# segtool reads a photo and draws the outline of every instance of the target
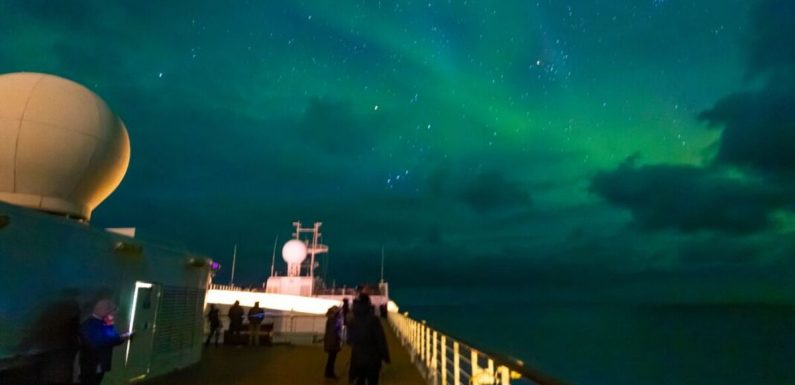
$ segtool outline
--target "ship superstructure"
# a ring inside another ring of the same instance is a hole
[[[208,257],[136,239],[132,229],[109,231],[89,225],[92,212],[120,183],[126,171],[130,156],[130,144],[125,125],[100,97],[81,85],[60,77],[37,73],[0,74],[0,263],[0,384],[71,383],[78,342],[77,330],[81,322],[91,316],[93,306],[99,299],[109,299],[119,306],[114,323],[118,330],[137,333],[134,341],[117,348],[113,356],[113,368],[102,384],[122,384],[155,376],[194,364],[200,360],[206,290],[214,264]]]

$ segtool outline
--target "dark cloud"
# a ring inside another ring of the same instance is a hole
[[[480,212],[494,211],[512,209],[526,209],[530,206],[532,201],[531,194],[527,187],[516,181],[509,179],[503,171],[491,169],[480,171],[472,171],[464,173],[455,171],[448,167],[438,167],[427,177],[426,184],[430,196],[442,199],[454,199],[464,204],[471,209]]]
[[[700,114],[700,118],[714,125],[719,125],[723,128],[715,163],[744,167],[763,173],[777,175],[791,175],[795,170],[795,109],[792,104],[795,99],[795,89],[771,89],[758,92],[738,93],[720,100],[713,108]]]
[[[700,114],[698,118],[723,129],[715,162],[748,168],[761,173],[776,176],[791,176],[795,170],[795,109],[792,104],[795,99],[795,25],[792,21],[795,16],[795,3],[780,1],[761,1],[753,12],[754,21],[749,56],[748,76],[763,85],[761,89],[749,92],[738,92],[721,99],[710,109]]]
[[[530,193],[518,183],[507,179],[504,174],[498,171],[489,171],[478,174],[470,180],[466,182],[460,194],[460,198],[472,208],[479,211],[490,210],[514,207],[524,207],[530,204]]]
[[[592,180],[590,191],[597,194],[613,204],[630,210],[637,225],[650,229],[674,228],[683,231],[714,230],[732,233],[748,233],[764,229],[771,225],[771,214],[787,204],[785,197],[778,189],[756,182],[728,176],[718,171],[690,166],[657,165],[637,167],[631,162],[626,162],[614,170],[597,174]]]
[[[788,208],[790,201],[784,193],[791,190],[792,183],[787,180],[795,173],[795,110],[792,105],[795,95],[795,25],[791,21],[795,14],[795,5],[786,2],[761,1],[753,12],[753,33],[748,70],[749,77],[763,85],[758,90],[735,93],[721,99],[711,108],[698,115],[699,119],[722,129],[712,167],[661,165],[635,167],[631,160],[612,171],[600,173],[592,179],[591,190],[611,203],[629,209],[638,225],[651,229],[672,228],[683,231],[714,230],[731,233],[752,233],[771,226],[771,214],[777,210]],[[740,169],[745,177],[729,177],[724,169]]]
[[[751,41],[751,46],[749,54],[749,72],[751,76],[767,73],[776,77],[794,80],[795,70],[793,66],[795,62],[795,23],[792,22],[795,17],[795,3],[786,1],[770,0],[765,0],[757,3],[752,15],[754,20],[753,29],[754,34]]]

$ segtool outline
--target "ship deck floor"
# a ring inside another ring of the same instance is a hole
[[[268,347],[236,347],[226,346],[205,348],[202,359],[199,364],[145,382],[146,385],[196,385],[204,384],[223,385],[260,385],[264,384],[287,385],[347,384],[350,347],[346,345],[337,357],[336,368],[337,381],[325,379],[323,375],[326,361],[326,355],[321,345],[304,346],[276,344]],[[408,353],[398,340],[392,329],[384,322],[384,328],[390,350],[391,364],[385,364],[382,368],[380,385],[425,385],[426,383],[415,366],[411,361]]]

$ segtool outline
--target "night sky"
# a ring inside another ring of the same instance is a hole
[[[127,176],[114,194],[94,212],[93,226],[138,228],[139,237],[207,254],[225,265],[217,281],[227,282],[233,245],[239,244],[237,283],[257,284],[267,277],[275,235],[283,242],[290,235],[292,220],[323,221],[324,242],[330,244],[328,279],[347,284],[378,280],[381,246],[386,254],[386,275],[397,298],[412,302],[456,297],[465,288],[469,300],[639,301],[795,301],[795,205],[795,105],[795,6],[792,2],[731,0],[542,1],[124,1],[0,0],[0,73],[35,70],[74,79],[97,92],[128,125],[133,153]],[[433,287],[435,296],[423,297],[418,292]]]

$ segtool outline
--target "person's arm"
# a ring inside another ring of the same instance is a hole
[[[126,339],[119,335],[114,328],[105,326],[96,322],[86,322],[81,327],[81,337],[86,344],[93,348],[97,348],[105,346],[115,346],[123,343]]]

